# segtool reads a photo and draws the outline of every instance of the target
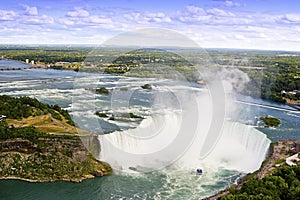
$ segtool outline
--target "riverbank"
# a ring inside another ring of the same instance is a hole
[[[111,167],[106,163],[97,160],[91,155],[98,155],[100,152],[88,152],[82,142],[88,143],[91,147],[95,146],[95,151],[99,149],[99,142],[95,140],[95,136],[85,134],[80,137],[85,131],[80,131],[74,126],[75,124],[66,110],[62,109],[57,105],[51,106],[42,103],[35,99],[27,97],[22,97],[16,98],[8,96],[0,96],[0,110],[5,116],[0,122],[0,179],[16,179],[31,182],[48,182],[61,181],[80,182],[83,180],[100,176],[108,175],[112,173]]]
[[[271,143],[268,156],[266,158],[259,169],[258,170],[243,177],[238,180],[237,183],[227,188],[212,196],[203,199],[208,200],[215,200],[220,198],[229,194],[231,190],[240,190],[245,183],[251,179],[262,179],[267,176],[272,174],[276,169],[280,169],[282,166],[286,166],[286,159],[292,154],[291,150],[295,143],[300,144],[300,140],[283,140],[285,141],[280,141],[273,143]]]
[[[82,61],[78,62],[79,61],[73,62],[65,60],[64,62],[58,61],[60,62],[46,62],[48,63],[41,62],[27,63],[23,60],[19,60],[10,58],[1,58],[4,60],[14,61],[26,64],[30,67],[26,68],[0,68],[0,71],[11,70],[33,69],[53,69],[71,71],[93,72],[98,72],[110,74],[115,74],[109,70],[104,70],[108,67],[104,64],[102,65],[106,67],[100,69],[100,68],[93,66],[88,66],[82,65]],[[290,101],[289,99],[285,98],[286,102],[282,101],[281,103],[290,107],[292,111],[295,110],[300,111],[300,107],[299,103],[300,101]],[[143,74],[129,73],[117,73],[117,74],[122,76],[143,77],[149,77],[149,76],[149,74],[154,73],[150,71],[147,76],[141,75]],[[195,80],[195,82],[201,85],[205,85],[206,84],[204,80],[200,79],[201,80]],[[275,103],[278,102],[267,98],[270,101]],[[159,77],[163,78],[160,76],[150,76],[151,77]],[[252,104],[250,102],[246,102],[244,103],[248,103]],[[276,108],[276,105],[272,107]],[[278,108],[281,109],[280,105]],[[256,67],[252,67],[250,68],[254,68]],[[246,94],[244,95],[248,95],[250,94]],[[263,104],[262,107],[264,106]]]
[[[111,174],[113,169],[107,164],[97,160],[87,151],[78,136],[62,135],[47,135],[43,136],[39,136],[35,141],[26,139],[21,139],[19,138],[0,141],[0,179],[15,179],[30,182],[53,182],[58,181],[81,182],[86,179],[88,179]]]

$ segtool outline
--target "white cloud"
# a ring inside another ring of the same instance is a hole
[[[238,7],[242,5],[240,3],[227,0],[223,2],[223,5],[227,7]]]
[[[86,20],[85,20],[81,22],[86,22],[96,24],[110,24],[114,22],[111,20],[111,19],[103,17],[97,16],[91,16]]]
[[[25,5],[24,4],[20,6],[25,9],[25,12],[20,11],[15,13],[16,16],[14,22],[11,26],[13,27],[14,26],[16,27],[20,25],[37,25],[41,26],[43,25],[47,25],[54,24],[55,20],[53,17],[46,15],[40,15],[36,6],[33,6]]]
[[[182,22],[189,22],[189,24],[198,23],[215,25],[218,24],[223,24],[221,25],[228,24],[237,24],[244,23],[248,20],[243,19],[245,18],[237,17],[234,13],[224,10],[216,8],[212,8],[206,10],[202,8],[194,6],[187,6],[185,10],[177,12],[176,16],[173,16],[177,19]]]
[[[84,9],[76,8],[75,10],[71,11],[70,10],[67,14],[67,17],[88,17],[90,15],[88,11]]]
[[[73,25],[76,23],[74,21],[66,18],[62,18],[58,20],[58,22],[64,25],[71,26],[69,25]]]
[[[213,17],[211,15],[207,15],[205,16],[179,16],[178,20],[179,19],[182,22],[189,22],[193,23],[197,22],[206,23],[212,22],[211,21]]]
[[[141,16],[141,13],[137,12],[130,12],[132,13],[128,13],[124,14],[124,18],[128,20],[137,21],[138,21]]]
[[[287,14],[284,16],[286,17],[284,18],[290,22],[298,22],[299,24],[300,20],[300,14]]]
[[[31,16],[37,16],[38,15],[38,11],[37,7],[35,7],[25,6],[26,9],[25,14]]]
[[[207,13],[210,14],[217,16],[227,17],[231,17],[236,16],[232,13],[221,9],[215,8],[211,8],[213,9],[209,9],[208,8]]]
[[[170,17],[164,13],[160,12],[148,12],[144,13],[138,12],[135,12],[131,13],[127,13],[123,15],[125,19],[129,20],[128,22],[140,24],[151,24],[156,25],[162,23],[168,23],[172,22],[172,21],[171,17]]]
[[[186,9],[188,12],[193,14],[200,15],[205,15],[206,13],[206,12],[203,8],[195,6],[187,6]]]
[[[212,16],[207,13],[203,8],[195,6],[188,6],[182,11],[178,11],[174,17],[176,19],[182,22],[192,22],[190,23],[197,22],[206,23],[210,21],[212,17]]]
[[[93,32],[97,30],[98,32],[100,29],[104,29],[109,31],[118,30],[123,30],[124,26],[121,23],[117,22],[110,18],[105,16],[91,15],[89,16],[84,18],[78,17],[68,17],[60,18],[57,20],[58,24],[63,26],[63,29],[71,31],[72,30],[77,32],[70,32],[73,34],[77,34],[82,31],[80,30],[88,30],[88,32],[85,32],[85,35],[94,34]]]
[[[28,16],[22,17],[20,18],[19,23],[23,24],[34,25],[39,25],[52,24],[54,23],[54,19],[51,17],[46,15],[42,15],[40,16],[34,16],[26,17]]]
[[[170,17],[179,21],[186,24],[182,24],[184,25],[200,24],[216,25],[220,26],[225,25],[229,26],[244,25],[258,25],[262,26],[277,25],[282,24],[280,25],[295,23],[300,23],[300,14],[286,14],[284,15],[280,14],[256,13],[234,11],[228,11],[225,9],[214,8],[206,9],[194,6],[188,6],[183,10],[176,12],[177,13]]]
[[[80,8],[75,8],[74,10],[67,12],[67,14],[62,18],[58,19],[58,23],[65,26],[69,26],[73,29],[77,28],[83,28],[87,27],[94,28],[115,29],[116,28],[118,23],[117,23],[112,19],[111,14],[112,13],[103,12],[99,15],[90,15],[90,13],[88,10]]]
[[[165,22],[167,23],[172,21],[170,17],[169,17],[165,14],[161,12],[157,12],[159,13],[148,13],[145,15],[145,19],[149,22],[156,22],[161,23]]]
[[[16,13],[14,11],[0,10],[0,21],[11,21],[15,19],[16,15]]]

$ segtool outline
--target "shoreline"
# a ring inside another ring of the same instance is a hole
[[[20,68],[0,68],[0,71],[11,70],[18,70],[35,69],[49,69],[71,71],[77,71],[71,68],[63,68],[59,69],[52,67],[48,67],[47,64],[43,63],[38,63],[30,64],[32,63],[27,63],[24,61],[20,60],[16,60],[4,58],[0,58],[0,60],[2,60],[13,61],[22,63],[28,65],[28,67]],[[300,111],[300,105],[296,104],[291,104],[287,102],[286,103],[282,103],[282,105],[285,105],[290,107],[291,109],[291,111]],[[205,84],[205,82],[202,82],[200,79],[200,82],[196,82],[201,85]],[[278,103],[278,102],[270,100],[267,100],[273,103]],[[91,73],[95,73],[95,71],[91,71]],[[245,102],[243,103],[247,103],[249,102]]]
[[[300,142],[300,140],[281,140],[283,141],[274,142],[270,144],[268,155],[267,155],[265,160],[262,163],[259,169],[252,173],[249,173],[242,177],[237,180],[237,183],[233,184],[230,186],[211,196],[202,199],[209,200],[214,200],[226,195],[229,194],[231,188],[233,187],[239,190],[249,179],[253,178],[262,179],[267,175],[273,172],[277,168],[281,166],[276,166],[276,160],[286,158],[289,156],[286,152],[292,144],[296,142]],[[52,183],[61,181],[65,182],[76,183],[80,183],[85,180],[91,179],[103,176],[107,174],[104,174],[97,176],[89,174],[77,179],[50,179],[40,180],[28,179],[14,176],[0,177],[0,180],[17,180],[24,181],[30,183]],[[279,164],[282,166],[285,162]]]
[[[84,181],[85,180],[96,178],[102,176],[87,175],[86,176],[78,179],[56,179],[50,180],[52,179],[46,180],[39,180],[29,179],[18,177],[12,176],[4,177],[0,177],[0,180],[11,180],[22,181],[30,183],[52,183],[61,181],[65,182],[76,183],[80,183]]]
[[[254,172],[246,174],[246,175],[238,179],[236,184],[233,184],[217,193],[208,197],[202,198],[205,200],[214,200],[218,199],[223,196],[227,195],[233,187],[238,190],[242,187],[244,183],[246,183],[249,179],[253,178],[260,179],[264,178],[267,175],[273,172],[273,171],[281,166],[284,166],[285,162],[283,163],[276,164],[277,159],[285,159],[289,156],[286,153],[291,145],[296,142],[300,142],[300,140],[280,140],[282,141],[273,142],[270,144],[269,151],[265,159],[262,163],[259,169]]]
[[[21,97],[19,98],[7,96],[1,96],[0,102],[8,106],[1,111],[8,117],[1,121],[0,128],[0,179],[12,179],[30,182],[53,182],[57,181],[82,182],[83,180],[108,175],[112,173],[112,168],[106,163],[98,160],[92,155],[98,155],[98,142],[93,135],[87,135],[88,132],[77,128],[71,118],[67,111],[57,106],[51,106],[42,103],[35,99],[27,97]],[[85,142],[96,149],[89,149],[94,152],[89,152],[83,142]],[[13,108],[16,104],[20,105],[17,111]],[[27,112],[26,116],[21,115],[25,112]],[[81,137],[80,133],[85,133]],[[14,115],[9,114],[13,111]],[[29,107],[32,111],[28,111]]]

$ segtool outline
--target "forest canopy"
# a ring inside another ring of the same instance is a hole
[[[245,199],[267,199],[274,200],[287,199],[291,200],[291,199],[295,200],[300,199],[300,165],[295,166],[285,166],[277,170],[274,174],[267,176],[262,179],[254,179],[256,178],[251,179],[244,184],[240,190],[230,190],[229,194],[220,198],[222,200]]]
[[[62,109],[61,107],[56,104],[57,105],[50,105],[39,102],[37,99],[28,97],[12,97],[5,95],[0,95],[0,115],[4,115],[8,118],[15,119],[19,119],[26,118],[32,115],[36,115],[51,114],[53,118],[57,119],[58,120],[62,120],[61,115],[66,119],[68,124],[74,126],[75,124],[66,110]]]

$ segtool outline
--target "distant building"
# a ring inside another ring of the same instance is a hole
[[[25,61],[28,65],[29,63],[29,59],[26,59]]]
[[[289,153],[294,153],[292,154],[299,153],[300,151],[300,142],[296,141],[298,142],[295,142],[289,150]]]
[[[35,65],[33,64],[35,63],[33,59],[31,62],[32,65]]]

